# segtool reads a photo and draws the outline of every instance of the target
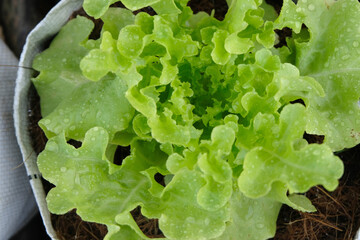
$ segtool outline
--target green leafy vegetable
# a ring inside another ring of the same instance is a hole
[[[124,239],[147,239],[130,213],[139,206],[144,217],[157,219],[165,239],[266,239],[275,235],[276,221],[281,205],[286,204],[301,211],[317,211],[303,194],[313,186],[322,185],[330,191],[335,189],[343,172],[342,162],[332,152],[355,146],[360,142],[360,80],[359,62],[360,56],[360,4],[355,0],[326,1],[322,0],[299,0],[297,4],[289,0],[285,0],[279,17],[271,6],[260,0],[227,0],[229,8],[224,20],[220,21],[202,12],[194,14],[187,4],[188,0],[141,0],[121,1],[129,10],[109,7],[115,0],[84,1],[84,7],[88,14],[105,22],[98,40],[88,39],[94,24],[84,17],[78,17],[65,25],[48,49],[35,58],[33,67],[41,73],[33,80],[40,96],[43,118],[39,123],[49,140],[44,151],[39,155],[38,164],[43,176],[55,185],[47,197],[49,210],[59,215],[75,208],[84,220],[106,224],[108,228],[107,240]],[[287,45],[279,47],[275,29],[292,28],[292,36],[286,39]],[[130,155],[123,159],[121,166],[116,165],[115,152],[119,146],[130,146]],[[325,136],[325,142],[321,144],[310,144],[302,138],[305,132]],[[143,12],[134,15],[131,11],[152,6],[158,15],[152,16]],[[82,142],[82,146],[77,149],[67,143],[70,138]],[[155,179],[158,173],[164,176],[164,184],[160,184]]]
[[[358,102],[360,95],[360,82],[358,78],[360,71],[359,65],[360,63],[359,30],[360,14],[359,16],[360,7],[359,2],[355,0],[331,1],[307,1],[301,0],[297,6],[293,5],[288,7],[301,14],[291,16],[287,16],[288,20],[284,21],[280,14],[279,22],[281,26],[290,26],[290,22],[301,26],[302,23],[306,25],[310,34],[310,39],[304,41],[301,36],[294,39],[294,49],[291,50],[296,52],[296,60],[295,64],[299,69],[302,75],[306,75],[312,77],[320,83],[326,93],[326,97],[311,96],[313,105],[309,108],[308,117],[309,121],[306,129],[308,133],[321,135],[325,135],[325,141],[335,152],[346,148],[350,148],[358,144],[360,139],[360,114]]]

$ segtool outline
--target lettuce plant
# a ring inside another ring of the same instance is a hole
[[[355,146],[360,141],[360,114],[358,102],[360,95],[360,4],[355,0],[299,0],[296,4],[289,0],[285,0],[279,16],[271,6],[260,0],[227,0],[228,10],[224,20],[220,21],[202,11],[195,15],[187,5],[188,0],[121,0],[128,9],[108,7],[117,0],[84,0],[84,8],[88,14],[104,21],[100,39],[88,39],[94,25],[92,21],[80,16],[65,25],[47,49],[35,58],[32,66],[41,73],[33,81],[41,98],[42,119],[39,123],[49,140],[44,151],[38,156],[38,166],[44,177],[56,186],[47,195],[49,211],[61,215],[75,208],[83,220],[106,224],[109,231],[105,239],[148,239],[137,226],[130,212],[140,206],[142,214],[148,218],[159,220],[159,226],[166,239],[264,239],[274,236],[280,205],[285,204],[302,211],[316,211],[311,202],[302,194],[315,185],[322,185],[328,190],[334,190],[343,172],[342,162],[332,152]],[[120,146],[130,146],[131,152],[120,165],[114,164],[115,151]],[[287,38],[285,46],[277,47],[278,37],[275,31],[286,27],[292,30],[292,36]],[[310,144],[303,138],[304,132],[324,136],[324,144]],[[151,6],[157,14],[153,16],[143,12],[134,15],[132,11]],[[75,148],[67,143],[70,138],[82,142],[81,148]],[[165,187],[154,180],[157,173],[165,176]]]

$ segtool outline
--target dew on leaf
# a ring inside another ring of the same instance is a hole
[[[81,185],[81,182],[79,174],[77,174],[75,178],[75,182],[76,184]]]
[[[353,47],[358,47],[359,46],[359,42],[358,41],[354,41],[353,43]]]
[[[195,222],[195,219],[192,217],[187,217],[186,220],[186,222],[193,223]]]
[[[75,157],[79,156],[79,153],[76,151],[74,151],[73,154]]]
[[[314,11],[315,10],[315,6],[313,4],[309,4],[308,7],[308,8],[310,11]]]
[[[86,110],[82,112],[81,115],[82,118],[85,118],[88,112],[88,110],[87,112]]]
[[[263,229],[264,228],[264,224],[260,223],[257,223],[256,226],[258,229]]]
[[[342,58],[340,59],[345,60],[351,58],[349,57],[351,56],[347,54],[347,55],[342,56]]]
[[[66,172],[67,168],[65,167],[61,167],[60,170],[62,172]]]
[[[207,218],[205,220],[205,225],[209,225],[210,224],[210,220],[211,219]]]
[[[274,148],[278,148],[279,146],[279,142],[275,141],[273,143],[272,141],[272,145]]]
[[[47,144],[47,148],[49,151],[56,152],[58,151],[58,145],[54,142],[50,142]]]

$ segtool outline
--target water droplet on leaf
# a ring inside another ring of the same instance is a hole
[[[310,11],[314,11],[315,10],[315,6],[313,4],[309,4],[308,7],[308,8]]]
[[[256,226],[258,229],[263,229],[264,228],[264,224],[260,223],[257,223]]]

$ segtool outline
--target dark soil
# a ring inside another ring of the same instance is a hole
[[[274,240],[311,240],[315,239],[322,240],[349,240],[353,239],[360,225],[360,161],[360,145],[352,149],[336,154],[343,160],[345,167],[345,172],[343,176],[340,180],[339,187],[333,192],[329,192],[325,190],[320,186],[313,187],[306,195],[312,202],[318,211],[314,213],[303,213],[295,210],[285,205],[281,209],[277,224],[277,231]],[[60,240],[98,240],[103,239],[107,232],[106,226],[100,224],[85,222],[77,215],[75,209],[66,214],[62,215],[56,215],[52,214],[52,224]],[[29,130],[33,140],[34,153],[38,154],[43,150],[47,140],[37,123],[41,118],[39,102],[39,98],[34,87],[29,90],[29,117],[30,123]],[[227,9],[225,0],[193,0],[188,3],[195,12],[204,11],[209,13],[216,8],[215,15],[218,19],[223,19]],[[142,215],[139,207],[130,212],[145,235],[151,238],[155,238],[164,237],[161,231],[158,227],[158,223],[157,219],[148,219]],[[129,148],[118,149],[115,162],[120,165],[123,158],[129,154]],[[320,143],[324,140],[323,136],[317,136],[304,133],[304,138],[310,143]],[[98,38],[101,27],[101,21],[97,20],[97,28],[92,34],[92,38]],[[282,4],[281,1],[269,0],[268,2],[273,5],[278,12]],[[47,193],[53,186],[44,179],[44,188]],[[279,31],[278,34],[285,39],[284,35],[290,35],[286,30],[283,32]],[[151,7],[142,10],[153,14]],[[86,15],[82,9],[74,14]],[[162,176],[158,176],[157,182],[163,182]]]
[[[317,186],[310,189],[306,194],[316,208],[318,212],[310,213],[305,213],[294,210],[284,204],[281,209],[277,224],[277,231],[274,240],[311,240],[315,239],[322,240],[352,240],[360,226],[360,161],[360,144],[356,147],[338,154],[337,155],[344,161],[345,171],[343,176],[340,180],[338,188],[333,192],[327,192],[322,186]]]

